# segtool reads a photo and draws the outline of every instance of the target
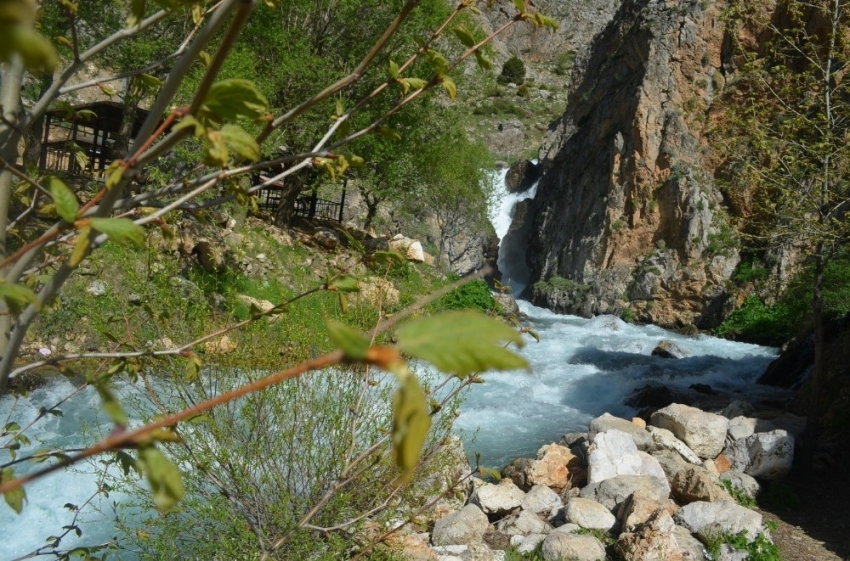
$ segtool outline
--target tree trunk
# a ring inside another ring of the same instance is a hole
[[[37,120],[33,121],[24,133],[23,138],[24,142],[23,163],[25,170],[30,166],[38,166],[41,157],[45,118],[43,113]],[[41,89],[38,97],[41,98],[48,90],[53,85],[54,78],[52,73],[44,76],[41,81]]]
[[[367,208],[367,213],[365,219],[364,226],[364,230],[370,230],[377,213],[377,208],[381,201],[378,197],[367,194],[364,198],[366,202]]]

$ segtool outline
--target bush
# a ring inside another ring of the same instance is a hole
[[[503,66],[501,74],[498,79],[498,83],[513,83],[517,85],[523,84],[526,72],[525,66],[522,60],[515,56],[513,56],[507,60]]]
[[[434,306],[439,310],[475,309],[487,313],[493,310],[495,305],[495,299],[489,287],[484,281],[479,279],[468,283],[439,299]]]

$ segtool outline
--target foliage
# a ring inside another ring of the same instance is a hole
[[[712,559],[717,559],[721,558],[721,545],[727,544],[738,550],[746,552],[746,557],[747,561],[781,561],[780,553],[778,548],[764,533],[760,533],[750,542],[746,530],[736,534],[721,534],[710,540],[706,547],[708,552]]]
[[[498,80],[502,84],[511,83],[518,85],[522,85],[525,80],[526,71],[524,62],[516,56],[511,56],[504,64]]]
[[[748,497],[743,491],[735,487],[730,480],[722,480],[721,482],[726,490],[740,506],[747,508],[753,508],[759,505],[757,501]]]
[[[435,302],[434,306],[440,309],[450,310],[471,309],[477,310],[485,313],[489,313],[493,311],[496,305],[496,301],[488,285],[482,280],[476,280],[466,284],[444,296]]]

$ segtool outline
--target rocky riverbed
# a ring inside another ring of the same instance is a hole
[[[518,553],[537,552],[544,560],[602,560],[616,558],[631,561],[670,560],[744,560],[750,554],[775,550],[769,524],[754,503],[762,488],[786,477],[793,463],[795,435],[801,428],[800,420],[786,415],[770,420],[755,418],[747,403],[734,401],[718,414],[675,403],[654,412],[647,422],[639,418],[629,420],[605,414],[592,420],[587,432],[566,434],[559,442],[542,446],[534,458],[517,458],[502,469],[499,482],[469,475],[459,486],[463,496],[441,501],[432,516],[416,519],[422,532],[413,527],[404,528],[401,541],[407,558],[446,561],[484,561],[505,559],[508,546]]]

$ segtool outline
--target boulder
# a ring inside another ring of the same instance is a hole
[[[505,183],[508,193],[521,193],[528,190],[540,177],[540,169],[538,165],[531,161],[526,159],[520,159],[511,164],[507,172],[505,179]]]
[[[748,437],[757,432],[768,432],[778,429],[772,422],[750,417],[739,416],[730,419],[727,431],[728,438],[732,441]]]
[[[724,417],[711,413],[704,412],[696,408],[679,404],[672,404],[653,413],[649,422],[654,426],[670,430],[675,436],[687,444],[696,455],[703,459],[716,457],[723,449],[729,421]]]
[[[733,400],[724,408],[720,414],[730,419],[740,416],[750,416],[755,410],[752,404],[743,400]]]
[[[497,485],[486,483],[476,488],[473,492],[470,498],[470,503],[479,507],[486,515],[502,516],[519,507],[525,495],[526,494],[509,479],[504,479]]]
[[[541,550],[545,561],[561,561],[565,560],[576,561],[605,561],[606,553],[603,544],[596,538],[590,535],[581,535],[558,532],[553,532],[548,535],[543,542]]]
[[[446,516],[435,523],[431,536],[432,543],[436,545],[464,545],[476,543],[480,543],[489,525],[488,518],[479,507],[473,504],[468,504],[462,509]]]
[[[669,359],[679,359],[688,357],[690,354],[672,341],[668,340],[661,340],[653,350],[651,353],[652,356]]]
[[[216,339],[209,340],[204,343],[204,349],[207,354],[220,354],[232,352],[237,348],[237,343],[231,340],[226,334]]]
[[[391,250],[396,251],[405,257],[407,260],[421,263],[425,261],[424,251],[420,241],[405,237],[401,234],[398,234],[389,241],[389,246]]]
[[[597,434],[605,432],[614,429],[628,434],[632,439],[639,450],[648,451],[652,448],[652,438],[649,432],[642,427],[631,421],[613,416],[608,413],[604,413],[603,415],[592,420],[590,424],[589,439],[593,442]]]
[[[497,530],[503,534],[510,536],[520,535],[543,534],[547,534],[551,530],[551,526],[542,520],[535,514],[525,510],[521,510],[518,514],[507,517],[498,522],[496,526]]]
[[[756,499],[761,490],[761,486],[755,478],[744,473],[733,471],[727,471],[720,474],[720,481],[727,482],[731,485],[732,489],[740,493],[745,497],[752,500]]]
[[[540,448],[536,460],[525,458],[519,458],[514,460],[502,470],[502,476],[510,478],[523,489],[529,489],[535,485],[544,485],[559,492],[571,485],[576,486],[582,486],[586,479],[586,471],[580,460],[566,447],[556,444],[550,444]]]
[[[687,528],[691,533],[699,534],[701,530],[710,526],[712,531],[716,530],[722,533],[735,534],[745,531],[749,539],[753,540],[762,530],[762,516],[758,513],[740,506],[733,501],[726,500],[715,502],[696,501],[684,506],[678,510],[674,517],[675,522]]]
[[[477,543],[466,545],[442,546],[432,548],[438,556],[438,561],[504,561],[506,554],[502,551],[495,551],[489,547],[486,543]]]
[[[670,480],[673,496],[681,503],[690,503],[696,501],[710,501],[733,500],[717,478],[704,468],[696,466],[691,466],[680,471]]]
[[[328,229],[318,229],[313,235],[313,238],[319,246],[327,250],[334,250],[339,246],[340,240],[336,233]]]
[[[611,513],[609,509],[594,500],[580,497],[574,497],[570,499],[565,508],[565,519],[567,522],[574,523],[585,529],[598,529],[609,531],[614,527],[617,521],[615,516]]]
[[[617,512],[617,517],[621,522],[622,529],[627,532],[632,532],[640,526],[644,525],[654,517],[658,511],[664,511],[672,516],[678,510],[678,506],[671,500],[667,499],[660,501],[654,497],[648,496],[642,492],[636,492],[629,496],[627,500],[620,505]]]
[[[496,296],[496,302],[501,307],[500,311],[501,315],[510,317],[511,316],[518,317],[520,314],[520,310],[515,298],[511,295],[506,293],[501,293]]]
[[[794,438],[784,430],[775,430],[767,433],[756,433],[745,438],[738,439],[729,444],[724,451],[724,455],[728,457],[732,465],[732,470],[742,472],[757,478],[770,481],[780,479],[789,473],[793,462],[794,444]]]
[[[633,440],[628,434],[618,430],[613,429],[595,435],[589,451],[588,470],[588,483],[595,483],[621,475],[638,475],[641,471],[642,459]]]
[[[662,502],[669,497],[670,490],[669,485],[666,481],[662,481],[655,477],[642,475],[622,475],[597,483],[590,484],[581,490],[580,497],[593,499],[605,506],[613,513],[631,495],[636,492],[642,492],[645,496]]]
[[[673,531],[678,546],[683,552],[683,558],[688,561],[706,561],[706,553],[705,548],[701,542],[695,537],[691,533],[688,529],[676,524]]]
[[[523,510],[538,514],[542,513],[548,515],[551,511],[562,507],[563,504],[559,496],[547,486],[538,484],[532,487],[526,494],[520,503]]]
[[[525,554],[533,552],[542,541],[546,538],[546,534],[531,534],[526,536],[522,536],[518,535],[511,538],[510,543],[521,554]]]
[[[679,454],[683,459],[692,464],[699,465],[703,462],[686,444],[680,440],[669,430],[653,426],[649,426],[648,431],[652,439],[655,450],[672,450]]]
[[[621,534],[618,539],[615,548],[624,561],[682,561],[686,560],[685,553],[679,546],[674,532],[675,526],[672,518],[668,512],[662,510],[657,512],[647,523],[635,531]]]

